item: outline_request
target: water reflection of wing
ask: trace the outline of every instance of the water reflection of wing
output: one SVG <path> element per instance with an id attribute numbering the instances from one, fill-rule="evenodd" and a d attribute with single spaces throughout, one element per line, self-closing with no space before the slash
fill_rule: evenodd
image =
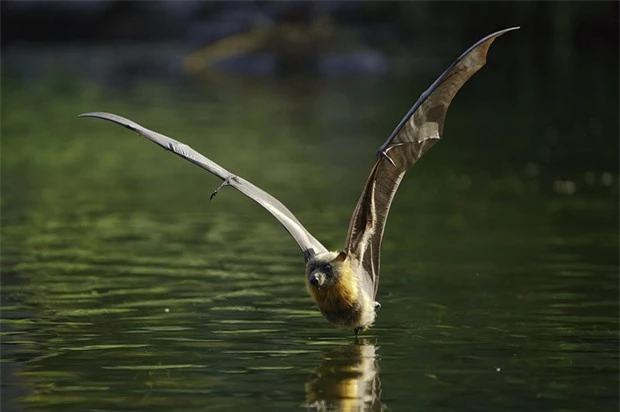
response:
<path id="1" fill-rule="evenodd" d="M 319 367 L 317 367 L 312 378 L 305 386 L 306 396 L 306 407 L 312 410 L 323 411 L 350 411 L 363 410 L 380 411 L 386 408 L 381 402 L 381 390 L 378 363 L 375 345 L 359 343 L 349 345 L 341 346 L 333 349 L 326 354 L 325 359 Z"/>

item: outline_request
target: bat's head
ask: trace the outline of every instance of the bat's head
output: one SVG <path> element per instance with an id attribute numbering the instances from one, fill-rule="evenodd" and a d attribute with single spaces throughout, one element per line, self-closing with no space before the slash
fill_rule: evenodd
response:
<path id="1" fill-rule="evenodd" d="M 344 269 L 346 258 L 346 254 L 343 252 L 324 252 L 314 256 L 307 262 L 306 266 L 307 284 L 310 291 L 315 290 L 325 290 L 338 283 L 339 278 L 342 274 Z"/>
<path id="2" fill-rule="evenodd" d="M 306 283 L 308 292 L 325 317 L 332 322 L 342 326 L 353 327 L 359 327 L 359 306 L 364 302 L 360 302 L 358 277 L 353 273 L 350 261 L 345 252 L 326 252 L 315 255 L 306 263 Z"/>

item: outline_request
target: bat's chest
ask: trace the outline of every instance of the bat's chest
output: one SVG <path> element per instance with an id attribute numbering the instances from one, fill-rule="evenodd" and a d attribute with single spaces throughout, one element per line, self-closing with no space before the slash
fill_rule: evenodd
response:
<path id="1" fill-rule="evenodd" d="M 324 308 L 319 305 L 319 308 L 323 316 L 329 321 L 340 326 L 356 328 L 360 326 L 363 313 L 363 307 L 357 302 L 348 307 L 328 308 Z"/>
<path id="2" fill-rule="evenodd" d="M 352 301 L 348 300 L 341 296 L 331 296 L 331 299 L 320 300 L 316 300 L 319 308 L 324 317 L 329 321 L 340 326 L 356 328 L 369 326 L 374 322 L 375 316 L 374 306 L 370 305 L 364 294 L 360 294 L 358 299 Z"/>

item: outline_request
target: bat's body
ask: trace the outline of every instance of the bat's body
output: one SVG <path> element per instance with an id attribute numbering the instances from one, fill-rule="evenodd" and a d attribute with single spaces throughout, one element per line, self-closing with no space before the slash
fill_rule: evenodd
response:
<path id="1" fill-rule="evenodd" d="M 343 251 L 330 252 L 308 232 L 289 210 L 275 198 L 246 180 L 233 174 L 188 146 L 168 137 L 145 128 L 125 118 L 113 114 L 99 112 L 87 113 L 80 116 L 100 118 L 125 126 L 157 144 L 221 178 L 224 182 L 214 191 L 213 196 L 223 187 L 232 186 L 260 204 L 276 218 L 293 237 L 300 247 L 306 262 L 306 285 L 311 296 L 326 319 L 339 326 L 354 328 L 356 334 L 373 324 L 380 304 L 375 301 L 379 280 L 379 257 L 384 228 L 393 198 L 404 175 L 428 149 L 441 139 L 446 112 L 456 93 L 465 82 L 486 63 L 487 51 L 494 39 L 516 27 L 496 32 L 484 38 L 472 46 L 451 65 L 422 95 L 379 149 L 376 160 L 352 217 Z"/>
<path id="2" fill-rule="evenodd" d="M 353 256 L 349 256 L 342 252 L 325 252 L 312 257 L 306 264 L 306 282 L 308 291 L 319 308 L 324 317 L 336 325 L 353 328 L 358 331 L 374 323 L 377 304 L 374 298 L 374 287 L 371 277 Z"/>

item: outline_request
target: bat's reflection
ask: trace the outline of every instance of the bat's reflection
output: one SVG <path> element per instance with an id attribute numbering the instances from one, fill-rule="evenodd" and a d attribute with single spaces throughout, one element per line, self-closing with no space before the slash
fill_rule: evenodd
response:
<path id="1" fill-rule="evenodd" d="M 329 410 L 344 411 L 379 411 L 386 408 L 381 402 L 381 388 L 379 374 L 379 361 L 377 352 L 378 346 L 371 344 L 366 340 L 357 339 L 354 343 L 334 348 L 326 352 L 324 360 L 315 370 L 312 377 L 305 385 L 306 400 L 305 407 L 310 410 L 323 411 Z"/>

